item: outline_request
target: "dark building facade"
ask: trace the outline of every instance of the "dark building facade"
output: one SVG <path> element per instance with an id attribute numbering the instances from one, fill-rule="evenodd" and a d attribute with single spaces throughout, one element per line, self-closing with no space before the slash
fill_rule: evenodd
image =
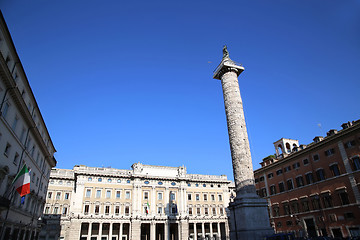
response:
<path id="1" fill-rule="evenodd" d="M 339 131 L 332 129 L 328 131 L 326 137 L 315 136 L 314 141 L 307 145 L 299 145 L 297 140 L 283 138 L 274 143 L 276 154 L 263 159 L 260 169 L 254 171 L 257 193 L 262 197 L 268 200 L 270 220 L 276 232 L 293 232 L 298 236 L 310 236 L 352 237 L 360 236 L 360 153 L 360 120 L 344 123 Z"/>

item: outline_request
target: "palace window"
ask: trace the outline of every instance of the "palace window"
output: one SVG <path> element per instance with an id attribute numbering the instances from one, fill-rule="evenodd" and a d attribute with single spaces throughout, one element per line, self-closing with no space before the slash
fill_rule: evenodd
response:
<path id="1" fill-rule="evenodd" d="M 212 209 L 212 215 L 216 216 L 216 208 L 214 206 Z"/>
<path id="2" fill-rule="evenodd" d="M 288 166 L 284 168 L 284 172 L 287 172 L 291 170 L 291 166 Z"/>
<path id="3" fill-rule="evenodd" d="M 325 180 L 325 174 L 324 169 L 318 169 L 316 172 L 317 180 L 320 181 Z"/>
<path id="4" fill-rule="evenodd" d="M 189 214 L 191 217 L 193 213 L 192 212 L 192 208 L 190 206 L 189 210 Z"/>
<path id="5" fill-rule="evenodd" d="M 340 191 L 339 190 L 339 195 L 341 202 L 342 205 L 346 205 L 350 203 L 349 200 L 347 192 L 344 190 Z"/>
<path id="6" fill-rule="evenodd" d="M 204 196 L 204 201 L 207 201 L 207 194 L 202 195 Z"/>
<path id="7" fill-rule="evenodd" d="M 270 173 L 266 176 L 270 179 L 273 178 L 274 174 L 273 176 L 273 173 Z"/>
<path id="8" fill-rule="evenodd" d="M 170 192 L 170 200 L 174 201 L 175 199 L 176 201 L 176 197 L 175 192 Z"/>
<path id="9" fill-rule="evenodd" d="M 10 153 L 11 145 L 8 143 L 7 143 L 4 151 L 4 155 L 7 157 L 8 157 Z"/>
<path id="10" fill-rule="evenodd" d="M 292 179 L 288 179 L 287 182 L 287 186 L 288 190 L 294 189 L 293 188 L 293 183 Z"/>
<path id="11" fill-rule="evenodd" d="M 219 194 L 218 197 L 219 201 L 222 201 L 222 195 Z"/>
<path id="12" fill-rule="evenodd" d="M 119 199 L 121 198 L 121 191 L 117 190 L 116 193 L 116 198 Z"/>
<path id="13" fill-rule="evenodd" d="M 313 209 L 316 210 L 321 209 L 320 200 L 318 195 L 314 195 L 316 196 L 312 196 L 311 199 Z"/>
<path id="14" fill-rule="evenodd" d="M 297 162 L 293 164 L 293 169 L 296 169 L 300 167 L 300 163 L 298 162 Z"/>
<path id="15" fill-rule="evenodd" d="M 86 192 L 86 198 L 90 198 L 91 194 L 91 189 L 87 189 Z"/>
<path id="16" fill-rule="evenodd" d="M 211 196 L 211 201 L 215 201 L 215 195 L 213 193 Z"/>
<path id="17" fill-rule="evenodd" d="M 144 192 L 144 200 L 148 200 L 149 198 L 149 192 Z"/>
<path id="18" fill-rule="evenodd" d="M 339 164 L 334 164 L 330 166 L 330 170 L 331 170 L 333 176 L 339 176 L 340 175 L 340 171 L 338 165 Z"/>
<path id="19" fill-rule="evenodd" d="M 322 196 L 323 204 L 325 208 L 329 208 L 333 206 L 331 194 L 330 196 L 330 193 L 324 193 L 326 194 L 322 194 Z"/>
<path id="20" fill-rule="evenodd" d="M 199 201 L 200 199 L 199 194 L 196 194 L 196 201 Z"/>
<path id="21" fill-rule="evenodd" d="M 290 208 L 288 203 L 284 203 L 283 206 L 284 211 L 284 215 L 289 215 L 290 213 Z"/>
<path id="22" fill-rule="evenodd" d="M 334 155 L 335 151 L 334 148 L 330 148 L 332 149 L 329 149 L 325 151 L 325 155 L 328 156 Z"/>
<path id="23" fill-rule="evenodd" d="M 292 213 L 299 213 L 299 205 L 297 201 L 292 201 L 291 203 Z"/>
<path id="24" fill-rule="evenodd" d="M 270 195 L 272 195 L 276 194 L 276 187 L 277 186 L 273 185 L 271 186 L 270 187 Z"/>
<path id="25" fill-rule="evenodd" d="M 359 156 L 356 156 L 352 158 L 353 168 L 354 171 L 360 170 L 360 160 Z"/>
<path id="26" fill-rule="evenodd" d="M 201 209 L 199 208 L 197 208 L 197 215 L 200 216 L 201 214 Z"/>
<path id="27" fill-rule="evenodd" d="M 296 176 L 296 181 L 297 187 L 305 186 L 304 185 L 304 181 L 302 176 L 298 176 L 297 178 Z"/>
<path id="28" fill-rule="evenodd" d="M 125 216 L 129 216 L 130 211 L 130 207 L 129 206 L 125 206 Z"/>
<path id="29" fill-rule="evenodd" d="M 120 211 L 120 206 L 115 206 L 115 215 L 119 215 Z"/>
<path id="30" fill-rule="evenodd" d="M 125 193 L 125 197 L 126 199 L 130 199 L 130 191 L 126 191 Z"/>
<path id="31" fill-rule="evenodd" d="M 157 212 L 158 214 L 162 214 L 162 207 L 158 207 L 158 211 Z"/>
<path id="32" fill-rule="evenodd" d="M 313 155 L 313 159 L 315 162 L 319 160 L 320 158 L 318 154 L 314 154 L 316 155 Z"/>
<path id="33" fill-rule="evenodd" d="M 309 160 L 308 159 L 304 159 L 303 162 L 304 165 L 308 165 L 309 164 Z"/>
<path id="34" fill-rule="evenodd" d="M 309 184 L 313 183 L 314 182 L 313 173 L 309 172 L 311 173 L 308 173 L 305 175 L 306 179 L 306 183 Z"/>
<path id="35" fill-rule="evenodd" d="M 95 214 L 98 215 L 100 210 L 100 205 L 95 205 Z"/>
<path id="36" fill-rule="evenodd" d="M 158 200 L 162 200 L 163 199 L 163 195 L 162 192 L 158 192 Z"/>
<path id="37" fill-rule="evenodd" d="M 345 143 L 344 144 L 345 149 L 346 148 L 350 148 L 356 145 L 356 141 L 354 140 L 350 141 L 349 141 Z"/>
<path id="38" fill-rule="evenodd" d="M 101 190 L 97 190 L 96 193 L 96 198 L 100 198 L 101 196 Z"/>
<path id="39" fill-rule="evenodd" d="M 192 199 L 192 194 L 188 194 L 188 200 L 191 201 Z"/>
<path id="40" fill-rule="evenodd" d="M 277 205 L 273 206 L 273 211 L 274 217 L 280 216 L 279 215 L 279 207 L 280 206 Z"/>
<path id="41" fill-rule="evenodd" d="M 109 215 L 110 211 L 110 206 L 105 206 L 105 214 L 108 215 Z"/>
<path id="42" fill-rule="evenodd" d="M 280 192 L 284 192 L 285 191 L 285 187 L 283 182 L 281 182 L 277 185 L 279 185 L 279 190 Z"/>
<path id="43" fill-rule="evenodd" d="M 106 198 L 108 198 L 108 200 L 111 196 L 111 190 L 107 190 L 106 193 Z"/>
<path id="44" fill-rule="evenodd" d="M 277 175 L 281 175 L 283 171 L 281 170 L 283 169 L 280 169 L 276 171 L 276 173 Z"/>

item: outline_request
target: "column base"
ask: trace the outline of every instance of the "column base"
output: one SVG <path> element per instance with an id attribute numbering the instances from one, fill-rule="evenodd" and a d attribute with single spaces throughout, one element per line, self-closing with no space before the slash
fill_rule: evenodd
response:
<path id="1" fill-rule="evenodd" d="M 259 196 L 249 196 L 245 197 L 239 197 L 235 198 L 235 201 L 229 204 L 230 214 L 229 220 L 230 228 L 230 239 L 235 240 L 263 240 L 267 236 L 274 234 L 274 230 L 270 225 L 269 219 L 268 208 L 266 200 L 258 197 Z"/>

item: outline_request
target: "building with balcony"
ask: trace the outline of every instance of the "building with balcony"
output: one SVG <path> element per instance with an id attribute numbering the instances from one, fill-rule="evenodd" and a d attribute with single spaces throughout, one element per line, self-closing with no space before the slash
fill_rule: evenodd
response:
<path id="1" fill-rule="evenodd" d="M 262 197 L 267 199 L 270 207 L 270 219 L 277 232 L 293 232 L 298 236 L 307 236 L 312 237 L 317 236 L 350 237 L 360 236 L 360 155 L 360 120 L 352 122 L 344 123 L 340 131 L 333 129 L 328 131 L 326 137 L 316 136 L 309 145 L 299 145 L 298 140 L 286 139 L 282 138 L 274 143 L 276 154 L 262 159 L 261 168 L 254 171 L 257 193 Z"/>
<path id="2" fill-rule="evenodd" d="M 229 187 L 231 183 L 225 175 L 218 176 L 214 175 L 188 174 L 185 167 L 171 167 L 147 165 L 134 163 L 131 170 L 89 167 L 83 165 L 75 166 L 72 170 L 60 169 L 52 169 L 50 176 L 50 182 L 44 210 L 44 227 L 39 239 L 73 239 L 90 240 L 97 239 L 126 240 L 130 239 L 173 240 L 201 239 L 213 237 L 213 239 L 226 239 L 228 235 L 228 221 L 226 209 L 229 203 L 230 191 Z"/>
<path id="3" fill-rule="evenodd" d="M 6 24 L 1 12 L 0 13 L 0 239 L 36 239 L 39 231 L 38 226 L 38 219 L 42 214 L 51 168 L 57 164 L 54 156 L 55 149 L 36 100 L 18 55 Z M 25 163 L 31 171 L 30 189 L 31 193 L 26 195 L 22 202 L 19 195 L 12 184 L 14 178 Z"/>

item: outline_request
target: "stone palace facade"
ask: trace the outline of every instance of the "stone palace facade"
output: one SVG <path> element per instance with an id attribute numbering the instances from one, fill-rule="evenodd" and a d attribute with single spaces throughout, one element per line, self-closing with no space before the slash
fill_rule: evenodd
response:
<path id="1" fill-rule="evenodd" d="M 310 237 L 327 236 L 338 238 L 360 236 L 360 126 L 360 120 L 344 123 L 341 130 L 332 129 L 328 131 L 326 137 L 316 136 L 309 145 L 301 145 L 295 140 L 282 138 L 274 143 L 276 155 L 265 158 L 261 164 L 261 168 L 254 171 L 257 191 L 259 195 L 268 201 L 270 208 L 270 219 L 277 232 L 294 232 L 296 236 L 306 236 Z"/>
<path id="2" fill-rule="evenodd" d="M 46 204 L 44 209 L 43 230 L 40 234 L 40 239 L 94 240 L 98 239 L 105 240 L 126 240 L 131 239 L 170 240 L 200 239 L 213 237 L 213 239 L 228 239 L 228 221 L 226 209 L 229 203 L 232 182 L 224 175 L 219 176 L 213 175 L 187 174 L 185 167 L 171 167 L 147 165 L 135 163 L 130 170 L 90 167 L 82 165 L 76 166 L 71 170 L 61 169 L 55 169 L 51 171 L 49 187 L 46 198 Z"/>
<path id="3" fill-rule="evenodd" d="M 0 10 L 0 239 L 21 239 L 32 240 L 37 238 L 40 229 L 38 227 L 38 220 L 42 213 L 49 180 L 50 170 L 57 164 L 54 155 L 56 151 L 29 81 L 23 67 L 8 28 Z M 25 163 L 31 171 L 30 194 L 25 195 L 23 201 L 12 183 L 15 177 Z M 42 83 L 44 87 L 47 83 Z"/>

